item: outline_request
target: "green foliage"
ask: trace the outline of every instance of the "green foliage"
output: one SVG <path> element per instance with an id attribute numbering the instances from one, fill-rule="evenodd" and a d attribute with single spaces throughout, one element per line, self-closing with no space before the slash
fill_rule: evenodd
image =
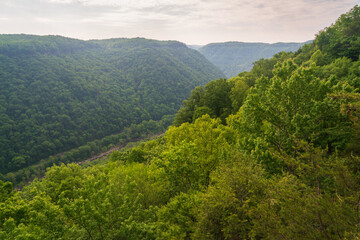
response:
<path id="1" fill-rule="evenodd" d="M 194 230 L 195 218 L 195 214 L 196 208 L 200 202 L 196 194 L 188 194 L 180 193 L 180 194 L 172 198 L 168 204 L 163 206 L 157 213 L 158 219 L 156 223 L 157 229 L 157 239 L 191 239 L 191 236 Z"/>
<path id="2" fill-rule="evenodd" d="M 164 116 L 161 120 L 156 122 L 152 120 L 148 121 L 144 121 L 139 124 L 133 124 L 129 127 L 126 127 L 122 133 L 108 136 L 102 139 L 89 142 L 87 144 L 63 153 L 51 156 L 47 159 L 41 160 L 38 164 L 21 169 L 15 172 L 11 172 L 4 175 L 4 179 L 13 183 L 15 186 L 20 187 L 27 184 L 30 180 L 44 176 L 47 168 L 55 164 L 75 162 L 80 162 L 84 160 L 90 159 L 95 156 L 107 151 L 115 146 L 122 145 L 130 141 L 134 141 L 152 134 L 156 134 L 160 132 L 164 132 L 172 120 L 172 116 Z M 126 161 L 126 158 L 121 160 Z"/>
<path id="3" fill-rule="evenodd" d="M 241 72 L 239 75 L 228 80 L 220 79 L 210 82 L 204 87 L 198 87 L 193 90 L 188 100 L 184 100 L 183 105 L 176 115 L 173 123 L 175 126 L 179 126 L 183 123 L 191 123 L 203 115 L 207 114 L 214 118 L 220 118 L 224 124 L 227 117 L 231 114 L 235 114 L 240 108 L 244 104 L 249 88 L 254 86 L 257 79 L 263 76 L 268 77 L 273 77 L 273 69 L 276 64 L 286 61 L 293 55 L 292 53 L 280 52 L 270 59 L 261 59 L 255 62 L 254 66 L 250 72 Z"/>
<path id="4" fill-rule="evenodd" d="M 159 166 L 163 168 L 165 177 L 170 185 L 169 188 L 173 193 L 186 192 L 192 189 L 199 190 L 209 184 L 210 177 L 210 173 L 215 170 L 222 160 L 230 144 L 234 141 L 233 136 L 233 132 L 228 128 L 222 125 L 219 119 L 211 119 L 208 115 L 204 115 L 192 124 L 187 123 L 183 124 L 179 127 L 170 127 L 165 136 L 169 149 L 163 153 L 162 160 L 158 162 Z"/>
<path id="5" fill-rule="evenodd" d="M 233 112 L 232 102 L 230 96 L 230 92 L 232 91 L 235 81 L 228 81 L 224 79 L 218 79 L 207 84 L 204 88 L 200 87 L 195 88 L 191 93 L 190 98 L 184 101 L 182 107 L 175 117 L 174 124 L 175 126 L 179 126 L 183 123 L 190 123 L 194 121 L 198 118 L 206 114 L 210 115 L 212 117 L 217 117 L 221 119 L 224 124 L 227 116 Z"/>
<path id="6" fill-rule="evenodd" d="M 356 5 L 353 9 L 346 14 L 341 15 L 334 25 L 331 26 L 322 31 L 318 34 L 316 39 L 316 43 L 320 50 L 329 55 L 333 59 L 341 57 L 346 57 L 355 61 L 359 59 L 360 51 L 360 7 Z"/>
<path id="7" fill-rule="evenodd" d="M 232 84 L 228 82 L 224 79 L 218 79 L 218 80 L 210 82 L 205 86 L 205 90 L 203 98 L 203 102 L 205 106 L 211 109 L 215 116 L 220 118 L 223 122 L 225 122 L 225 118 L 232 112 L 232 103 L 230 97 L 229 97 L 232 86 Z"/>
<path id="8" fill-rule="evenodd" d="M 127 127 L 147 121 L 149 127 L 165 115 L 174 114 L 180 106 L 182 100 L 186 98 L 195 86 L 204 84 L 223 75 L 199 53 L 189 49 L 182 43 L 171 41 L 165 42 L 143 39 L 117 39 L 98 41 L 83 41 L 55 36 L 1 35 L 0 40 L 0 125 L 0 172 L 4 174 L 33 164 L 52 155 L 81 146 L 91 141 L 122 131 Z M 86 155 L 90 156 L 92 151 L 85 147 L 72 161 Z M 148 129 L 138 129 L 139 136 Z"/>
<path id="9" fill-rule="evenodd" d="M 352 173 L 346 158 L 340 158 L 336 156 L 327 156 L 322 149 L 315 149 L 308 145 L 305 145 L 302 152 L 299 157 L 284 156 L 285 162 L 290 165 L 292 175 L 285 176 L 279 179 L 272 180 L 271 187 L 267 189 L 267 193 L 268 199 L 261 203 L 254 212 L 254 216 L 256 220 L 255 228 L 267 239 L 276 239 L 283 237 L 294 239 L 341 239 L 346 231 L 356 233 L 358 226 L 357 214 L 351 202 L 358 198 L 358 190 L 352 191 L 352 187 L 357 188 L 357 174 Z M 264 222 L 269 225 L 265 226 Z"/>
<path id="10" fill-rule="evenodd" d="M 4 202 L 5 200 L 11 196 L 13 188 L 12 184 L 9 182 L 5 182 L 4 184 L 4 182 L 0 180 L 0 202 Z"/>
<path id="11" fill-rule="evenodd" d="M 131 151 L 127 158 L 127 161 L 132 162 L 136 162 L 141 163 L 146 161 L 145 156 L 146 154 L 147 153 L 141 150 L 140 150 L 135 149 Z"/>
<path id="12" fill-rule="evenodd" d="M 3 210 L 8 206 L 24 206 L 26 213 L 21 215 L 14 208 L 2 212 L 3 233 L 8 238 L 13 235 L 18 238 L 39 239 L 49 238 L 62 239 L 107 239 L 111 238 L 120 239 L 153 239 L 154 233 L 152 223 L 156 220 L 155 211 L 158 204 L 162 203 L 167 200 L 158 197 L 164 196 L 163 187 L 156 181 L 157 170 L 151 167 L 140 164 L 130 164 L 126 166 L 109 163 L 105 168 L 95 167 L 83 170 L 78 165 L 72 164 L 67 166 L 54 167 L 49 170 L 45 178 L 41 182 L 37 181 L 22 191 L 21 198 L 26 199 L 27 203 L 19 201 L 19 195 L 15 195 L 12 200 L 17 202 L 8 202 L 0 206 Z M 12 227 L 9 227 L 10 222 Z"/>
<path id="13" fill-rule="evenodd" d="M 253 224 L 250 217 L 252 210 L 260 200 L 265 197 L 264 191 L 268 187 L 266 179 L 263 176 L 263 170 L 257 166 L 253 166 L 253 163 L 235 155 L 228 159 L 229 163 L 218 169 L 212 178 L 212 185 L 200 197 L 200 203 L 196 215 L 196 225 L 193 239 L 249 239 Z"/>
<path id="14" fill-rule="evenodd" d="M 315 66 L 305 67 L 299 67 L 292 61 L 290 60 L 276 66 L 274 70 L 274 77 L 270 79 L 263 77 L 258 79 L 257 83 L 248 96 L 246 102 L 239 113 L 238 119 L 238 123 L 234 123 L 239 130 L 239 134 L 245 137 L 243 143 L 243 148 L 251 151 L 261 140 L 264 151 L 269 148 L 278 151 L 283 151 L 296 155 L 297 151 L 295 148 L 296 144 L 299 139 L 314 143 L 317 146 L 328 147 L 330 151 L 339 150 L 344 149 L 351 135 L 350 121 L 340 113 L 340 104 L 327 96 L 338 89 L 351 90 L 340 84 L 334 85 L 334 82 L 317 78 L 315 74 Z"/>
<path id="15" fill-rule="evenodd" d="M 187 123 L 189 123 L 196 119 L 194 119 L 194 113 L 195 112 L 197 108 L 199 108 L 203 106 L 202 100 L 204 93 L 204 88 L 200 86 L 192 90 L 189 99 L 183 101 L 183 105 L 177 113 L 174 120 L 174 124 L 175 126 L 179 126 L 183 123 L 189 122 Z M 199 109 L 196 114 L 196 116 L 200 115 L 200 113 L 204 111 Z"/>

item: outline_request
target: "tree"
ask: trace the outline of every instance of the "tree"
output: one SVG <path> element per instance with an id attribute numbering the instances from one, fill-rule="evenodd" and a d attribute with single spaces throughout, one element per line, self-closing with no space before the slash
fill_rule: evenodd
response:
<path id="1" fill-rule="evenodd" d="M 331 26 L 320 32 L 317 36 L 315 41 L 320 50 L 329 55 L 334 59 L 341 57 L 346 57 L 355 61 L 359 60 L 360 50 L 360 7 L 356 5 L 348 13 L 341 15 L 334 25 Z"/>
<path id="2" fill-rule="evenodd" d="M 229 150 L 230 145 L 234 140 L 232 131 L 227 127 L 221 124 L 220 119 L 211 119 L 209 115 L 204 115 L 192 124 L 186 122 L 179 127 L 171 126 L 164 136 L 168 146 L 168 150 L 163 152 L 160 160 L 156 162 L 163 171 L 164 177 L 167 181 L 169 185 L 169 190 L 174 196 L 180 192 L 186 192 L 200 189 L 207 186 L 209 183 L 211 171 L 212 173 L 226 157 Z"/>
<path id="3" fill-rule="evenodd" d="M 229 82 L 225 79 L 219 79 L 209 83 L 205 86 L 205 90 L 203 98 L 203 105 L 211 109 L 215 116 L 221 119 L 224 124 L 225 122 L 225 118 L 232 113 L 232 103 L 230 97 L 230 93 L 232 86 L 231 82 Z"/>
<path id="4" fill-rule="evenodd" d="M 245 159 L 239 154 L 235 154 L 229 159 L 227 164 L 222 166 L 212 175 L 211 184 L 207 190 L 203 194 L 199 194 L 200 201 L 195 213 L 196 219 L 194 230 L 193 239 L 249 239 L 252 237 L 253 223 L 251 214 L 258 204 L 266 197 L 265 193 L 266 189 L 270 187 L 263 175 L 264 171 L 261 167 L 257 166 L 249 159 Z"/>
<path id="5" fill-rule="evenodd" d="M 10 182 L 5 182 L 4 184 L 4 182 L 0 180 L 0 203 L 3 202 L 12 195 L 13 186 L 12 185 Z"/>
<path id="6" fill-rule="evenodd" d="M 343 150 L 351 135 L 350 121 L 340 113 L 340 104 L 327 96 L 332 92 L 339 90 L 344 91 L 352 91 L 349 85 L 317 78 L 315 72 L 316 67 L 312 64 L 308 67 L 299 67 L 291 60 L 289 60 L 277 65 L 274 71 L 274 77 L 270 79 L 263 77 L 258 80 L 256 86 L 252 89 L 248 95 L 245 103 L 238 114 L 238 120 L 233 126 L 239 130 L 239 134 L 245 138 L 241 143 L 243 148 L 250 151 L 254 150 L 263 153 L 257 155 L 260 161 L 268 161 L 269 164 L 274 161 L 266 153 L 268 148 L 278 151 L 284 151 L 295 156 L 297 152 L 295 147 L 298 140 L 303 140 L 314 143 L 316 146 L 327 147 L 331 153 L 336 149 Z M 268 169 L 274 169 L 270 171 L 281 171 L 282 165 L 281 161 L 277 167 L 268 165 Z"/>

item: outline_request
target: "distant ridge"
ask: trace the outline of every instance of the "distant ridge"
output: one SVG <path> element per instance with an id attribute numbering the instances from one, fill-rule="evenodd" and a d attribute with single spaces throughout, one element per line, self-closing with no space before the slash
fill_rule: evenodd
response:
<path id="1" fill-rule="evenodd" d="M 309 41 L 300 43 L 290 42 L 282 42 L 270 44 L 268 43 L 256 43 L 242 42 L 230 41 L 232 42 L 216 43 L 211 43 L 199 48 L 199 52 L 203 54 L 206 58 L 224 72 L 225 75 L 229 78 L 237 75 L 241 72 L 245 71 L 249 71 L 252 67 L 252 63 L 262 58 L 271 58 L 275 54 L 282 51 L 295 51 L 305 44 L 312 42 L 313 41 Z"/>

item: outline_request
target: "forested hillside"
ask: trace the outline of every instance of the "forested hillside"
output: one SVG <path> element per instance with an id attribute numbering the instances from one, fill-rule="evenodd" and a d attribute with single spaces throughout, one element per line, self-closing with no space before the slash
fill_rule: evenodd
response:
<path id="1" fill-rule="evenodd" d="M 270 240 L 287 239 L 296 240 L 329 239 L 359 239 L 360 233 L 360 113 L 360 6 L 355 6 L 352 10 L 342 16 L 330 27 L 319 32 L 313 43 L 305 45 L 295 53 L 279 53 L 270 59 L 257 61 L 251 71 L 228 80 L 220 79 L 209 83 L 204 87 L 195 88 L 176 116 L 175 125 L 170 127 L 163 137 L 143 143 L 133 148 L 114 152 L 104 161 L 89 168 L 73 164 L 50 167 L 44 179 L 35 181 L 20 191 L 14 192 L 10 183 L 0 182 L 0 239 L 205 239 L 266 239 Z"/>
<path id="2" fill-rule="evenodd" d="M 160 120 L 164 115 L 177 113 L 183 99 L 188 97 L 192 88 L 224 75 L 196 51 L 189 49 L 182 43 L 173 41 L 164 42 L 144 39 L 115 39 L 96 41 L 83 41 L 56 36 L 0 35 L 0 173 L 5 173 L 25 167 L 51 155 L 83 145 L 89 141 L 120 132 L 126 127 L 149 120 Z M 88 148 L 89 153 L 93 150 Z"/>
<path id="3" fill-rule="evenodd" d="M 236 76 L 238 73 L 251 70 L 253 63 L 254 62 L 262 58 L 271 58 L 275 54 L 279 52 L 286 51 L 284 52 L 297 51 L 301 46 L 312 41 L 302 43 L 276 43 L 272 44 L 264 43 L 231 42 L 217 43 L 212 43 L 204 46 L 198 49 L 206 58 L 224 72 L 227 77 L 230 78 Z"/>

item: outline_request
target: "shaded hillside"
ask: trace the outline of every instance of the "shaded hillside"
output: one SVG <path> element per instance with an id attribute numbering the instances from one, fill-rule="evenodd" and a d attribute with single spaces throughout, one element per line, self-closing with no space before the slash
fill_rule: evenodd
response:
<path id="1" fill-rule="evenodd" d="M 223 71 L 228 78 L 235 76 L 241 72 L 245 71 L 249 71 L 252 67 L 252 63 L 262 58 L 271 58 L 275 54 L 279 52 L 284 51 L 288 52 L 297 50 L 306 43 L 277 43 L 273 44 L 263 43 L 230 42 L 229 42 L 223 43 L 213 43 L 203 46 L 199 50 L 207 59 Z"/>
<path id="2" fill-rule="evenodd" d="M 183 99 L 187 98 L 192 88 L 223 76 L 221 72 L 196 51 L 188 48 L 180 42 L 170 41 L 165 42 L 143 39 L 114 39 L 98 41 L 84 41 L 56 36 L 0 35 L 0 168 L 2 173 L 22 168 L 50 155 L 82 145 L 87 142 L 120 131 L 127 126 L 147 120 L 160 120 L 165 114 L 174 114 L 178 109 Z"/>

